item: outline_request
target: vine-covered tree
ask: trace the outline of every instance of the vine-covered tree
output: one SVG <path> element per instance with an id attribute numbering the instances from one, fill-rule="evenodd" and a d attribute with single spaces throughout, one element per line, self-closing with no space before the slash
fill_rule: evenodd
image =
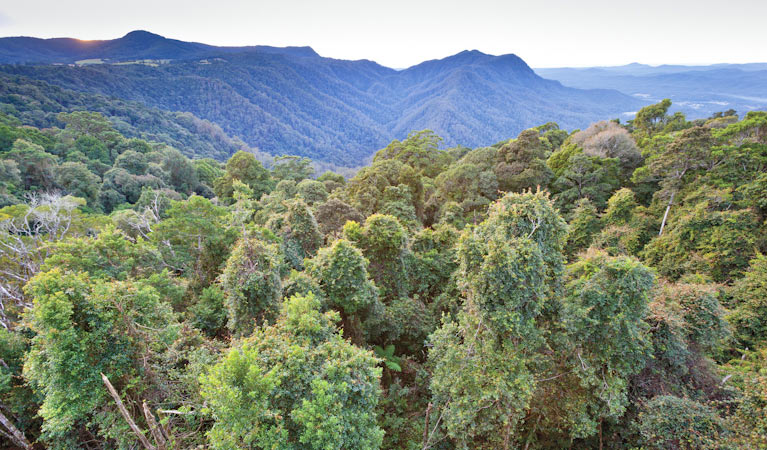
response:
<path id="1" fill-rule="evenodd" d="M 30 327 L 34 334 L 24 368 L 24 374 L 34 390 L 43 399 L 39 413 L 43 420 L 41 439 L 54 449 L 77 448 L 84 444 L 90 433 L 96 433 L 104 439 L 116 439 L 124 444 L 133 440 L 131 436 L 120 431 L 121 419 L 103 387 L 101 373 L 121 386 L 140 392 L 147 387 L 142 383 L 142 373 L 147 368 L 140 365 L 149 357 L 153 347 L 168 345 L 173 335 L 175 323 L 170 306 L 162 301 L 161 293 L 146 281 L 103 281 L 91 278 L 85 273 L 62 272 L 59 268 L 39 274 L 29 282 L 25 290 L 36 306 L 28 314 Z"/>
<path id="2" fill-rule="evenodd" d="M 282 295 L 282 287 L 279 270 L 280 262 L 276 246 L 263 241 L 259 238 L 246 236 L 239 241 L 232 251 L 221 274 L 221 286 L 226 298 L 225 302 L 228 313 L 228 327 L 236 335 L 241 336 L 250 334 L 256 326 L 273 321 L 279 310 L 279 301 Z"/>

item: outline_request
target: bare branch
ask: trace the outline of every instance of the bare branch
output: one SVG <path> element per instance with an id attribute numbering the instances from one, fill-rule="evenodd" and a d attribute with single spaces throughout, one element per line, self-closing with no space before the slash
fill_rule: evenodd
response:
<path id="1" fill-rule="evenodd" d="M 157 423 L 153 414 L 149 409 L 145 401 L 144 400 L 142 407 L 148 426 L 149 424 L 150 431 L 157 445 L 157 450 L 165 450 L 166 446 L 166 440 L 162 433 L 161 429 L 159 428 Z"/>
<path id="2" fill-rule="evenodd" d="M 101 375 L 102 379 L 110 394 L 113 398 L 120 412 L 128 424 L 146 450 L 156 450 L 136 424 L 125 407 L 119 395 L 107 377 L 102 372 Z"/>
<path id="3" fill-rule="evenodd" d="M 32 450 L 32 445 L 23 433 L 0 411 L 0 424 L 2 424 L 9 433 L 3 433 L 8 437 L 17 445 L 26 450 Z"/>

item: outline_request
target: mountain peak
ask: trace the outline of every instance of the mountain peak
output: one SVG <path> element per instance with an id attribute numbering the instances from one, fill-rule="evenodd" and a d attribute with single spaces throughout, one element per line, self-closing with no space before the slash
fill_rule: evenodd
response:
<path id="1" fill-rule="evenodd" d="M 146 42 L 166 40 L 166 38 L 160 35 L 143 30 L 135 30 L 128 33 L 119 39 L 124 40 L 137 41 Z"/>
<path id="2" fill-rule="evenodd" d="M 485 56 L 492 56 L 476 49 L 472 49 L 474 50 L 464 50 L 458 53 L 457 55 L 466 55 Z"/>
<path id="3" fill-rule="evenodd" d="M 458 61 L 462 63 L 481 61 L 487 58 L 491 58 L 494 56 L 482 52 L 478 50 L 474 49 L 475 50 L 464 50 L 456 54 L 443 59 L 443 60 L 447 60 Z"/>
<path id="4" fill-rule="evenodd" d="M 122 38 L 144 36 L 160 37 L 162 38 L 163 37 L 159 35 L 145 30 L 134 30 L 129 32 Z"/>

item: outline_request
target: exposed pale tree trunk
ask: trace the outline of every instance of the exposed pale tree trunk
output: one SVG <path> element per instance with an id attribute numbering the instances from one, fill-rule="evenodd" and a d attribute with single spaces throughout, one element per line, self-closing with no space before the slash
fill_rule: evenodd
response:
<path id="1" fill-rule="evenodd" d="M 101 375 L 102 379 L 110 394 L 113 398 L 120 412 L 130 427 L 146 450 L 157 450 L 149 441 L 135 422 L 121 400 L 118 393 L 106 376 L 102 373 Z"/>
<path id="2" fill-rule="evenodd" d="M 32 450 L 32 445 L 23 433 L 0 411 L 0 424 L 7 430 L 9 434 L 4 433 L 7 437 L 11 439 L 14 444 L 26 450 Z"/>
<path id="3" fill-rule="evenodd" d="M 166 439 L 157 423 L 153 414 L 147 405 L 145 400 L 142 405 L 143 411 L 146 419 L 149 426 L 150 431 L 157 445 L 158 450 L 166 450 Z"/>
<path id="4" fill-rule="evenodd" d="M 673 191 L 670 197 L 669 202 L 665 211 L 659 233 L 659 236 L 662 235 L 667 219 L 668 215 L 674 199 L 675 193 Z"/>

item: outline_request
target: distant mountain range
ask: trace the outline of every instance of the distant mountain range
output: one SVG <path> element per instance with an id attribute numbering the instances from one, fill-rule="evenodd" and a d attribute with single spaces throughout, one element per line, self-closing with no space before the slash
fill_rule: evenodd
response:
<path id="1" fill-rule="evenodd" d="M 430 61 L 399 71 L 366 60 L 348 61 L 321 57 L 309 47 L 218 47 L 169 39 L 144 31 L 134 31 L 119 39 L 99 41 L 69 39 L 1 38 L 0 45 L 0 72 L 19 79 L 31 79 L 68 90 L 131 101 L 169 112 L 186 112 L 220 126 L 226 134 L 271 154 L 296 154 L 344 166 L 362 166 L 375 151 L 394 139 L 404 138 L 411 130 L 431 129 L 443 137 L 446 145 L 484 146 L 516 136 L 521 130 L 553 120 L 566 129 L 581 128 L 594 121 L 618 117 L 626 118 L 650 101 L 609 89 L 565 87 L 557 81 L 542 78 L 516 55 L 493 56 L 476 51 L 465 51 L 445 59 Z M 8 91 L 0 103 L 12 103 L 13 95 L 23 95 Z M 187 154 L 211 155 L 207 150 L 186 149 Z M 109 116 L 109 107 L 100 108 Z"/>
<path id="2" fill-rule="evenodd" d="M 432 129 L 445 139 L 445 145 L 485 146 L 517 135 L 521 130 L 553 120 L 565 128 L 583 128 L 593 121 L 613 117 L 638 109 L 647 102 L 614 91 L 601 89 L 585 90 L 564 87 L 560 83 L 540 78 L 516 55 L 491 56 L 477 51 L 466 51 L 441 60 L 429 61 L 398 72 L 369 61 L 345 61 L 321 57 L 308 47 L 281 48 L 267 47 L 217 47 L 168 39 L 148 32 L 136 31 L 116 40 L 91 42 L 66 39 L 0 38 L 0 62 L 13 64 L 0 67 L 0 72 L 39 80 L 67 89 L 135 101 L 164 110 L 188 112 L 217 124 L 228 134 L 271 154 L 296 154 L 345 166 L 358 166 L 393 139 L 405 137 L 411 130 Z"/>
<path id="3" fill-rule="evenodd" d="M 690 118 L 708 117 L 714 112 L 733 109 L 742 114 L 752 110 L 767 110 L 767 63 L 739 64 L 718 64 L 707 66 L 692 66 L 670 65 L 652 66 L 634 63 L 630 65 L 607 67 L 534 69 L 542 77 L 557 80 L 567 86 L 585 89 L 597 87 L 617 90 L 627 94 L 653 102 L 669 97 L 674 103 L 674 110 L 681 110 Z"/>
<path id="4" fill-rule="evenodd" d="M 0 38 L 0 63 L 67 64 L 99 59 L 104 61 L 117 62 L 150 59 L 160 60 L 165 59 L 191 59 L 230 53 L 238 53 L 246 51 L 271 52 L 301 56 L 318 56 L 310 47 L 293 47 L 281 48 L 266 46 L 228 47 L 219 47 L 198 43 L 170 39 L 145 31 L 137 30 L 115 40 L 83 40 L 68 38 L 41 39 L 32 37 L 14 37 Z"/>

